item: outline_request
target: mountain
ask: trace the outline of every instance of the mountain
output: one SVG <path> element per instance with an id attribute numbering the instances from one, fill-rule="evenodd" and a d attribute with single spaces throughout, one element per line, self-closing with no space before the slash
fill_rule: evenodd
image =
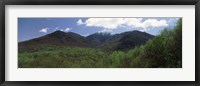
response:
<path id="1" fill-rule="evenodd" d="M 129 31 L 131 32 L 126 32 L 119 34 L 114 35 L 110 38 L 104 43 L 100 46 L 102 48 L 108 50 L 121 50 L 125 51 L 131 49 L 132 49 L 136 46 L 144 44 L 150 39 L 154 37 L 154 36 L 149 34 L 145 32 L 135 31 Z"/>
<path id="2" fill-rule="evenodd" d="M 97 46 L 103 43 L 112 36 L 110 33 L 95 33 L 93 34 L 92 34 L 86 37 L 88 40 L 89 41 L 91 42 L 93 46 Z"/>
<path id="3" fill-rule="evenodd" d="M 28 51 L 26 52 L 32 51 L 36 51 L 42 49 L 48 49 L 52 47 L 57 47 L 55 48 L 64 47 L 79 47 L 96 48 L 100 48 L 106 50 L 121 50 L 125 51 L 134 48 L 135 46 L 144 44 L 150 39 L 154 37 L 154 36 L 144 32 L 136 31 L 125 32 L 123 33 L 112 35 L 109 33 L 95 33 L 90 35 L 86 37 L 80 35 L 72 32 L 54 31 L 56 32 L 51 33 L 41 37 L 33 39 L 27 41 L 21 42 L 18 44 L 19 52 L 24 51 Z"/>
<path id="4" fill-rule="evenodd" d="M 19 43 L 19 50 L 22 51 L 26 50 L 27 51 L 32 51 L 37 50 L 42 48 L 46 48 L 50 46 L 57 47 L 74 47 L 72 46 L 81 47 L 89 47 L 88 43 L 90 42 L 84 37 L 78 34 L 71 32 L 66 32 L 68 33 L 61 31 L 56 31 L 54 32 L 41 37 L 37 38 L 22 42 Z"/>

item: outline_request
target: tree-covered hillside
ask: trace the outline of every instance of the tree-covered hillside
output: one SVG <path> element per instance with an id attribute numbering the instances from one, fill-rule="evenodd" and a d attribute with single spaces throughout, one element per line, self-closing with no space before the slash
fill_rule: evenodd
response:
<path id="1" fill-rule="evenodd" d="M 88 42 L 86 39 L 79 36 L 78 36 L 74 38 L 73 36 L 73 40 L 78 38 L 79 39 L 84 39 L 80 42 L 84 44 L 84 47 L 80 46 L 64 46 L 60 47 L 54 46 L 46 46 L 45 44 L 44 48 L 39 48 L 33 51 L 29 52 L 25 50 L 19 50 L 18 65 L 19 68 L 181 68 L 182 66 L 182 19 L 179 19 L 177 24 L 175 27 L 171 28 L 166 28 L 158 35 L 148 40 L 142 45 L 137 45 L 125 51 L 119 49 L 108 52 L 103 48 L 85 47 L 85 46 Z M 122 39 L 120 40 L 126 41 L 131 39 L 133 38 L 128 36 L 130 35 L 124 35 L 128 37 L 125 38 L 131 38 L 129 39 Z M 111 45 L 109 46 L 114 45 L 115 41 L 109 44 Z M 24 49 L 23 43 L 19 45 Z M 73 45 L 77 45 L 76 43 Z M 126 45 L 128 44 L 124 44 L 122 45 Z M 144 37 L 147 35 L 143 36 Z M 77 41 L 79 40 L 74 40 Z M 68 41 L 63 41 L 66 42 Z M 61 43 L 63 42 L 58 42 Z"/>

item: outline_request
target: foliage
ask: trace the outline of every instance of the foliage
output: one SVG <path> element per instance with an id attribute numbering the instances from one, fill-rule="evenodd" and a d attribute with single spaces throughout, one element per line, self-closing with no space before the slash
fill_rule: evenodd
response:
<path id="1" fill-rule="evenodd" d="M 146 44 L 138 46 L 128 51 L 124 51 L 116 50 L 112 52 L 107 52 L 101 49 L 95 48 L 72 47 L 63 47 L 47 46 L 43 46 L 46 48 L 40 48 L 39 50 L 30 52 L 23 51 L 19 52 L 18 64 L 19 68 L 178 68 L 182 67 L 182 19 L 179 19 L 178 23 L 177 24 L 174 28 L 165 28 L 161 33 L 161 34 L 146 42 Z"/>
<path id="2" fill-rule="evenodd" d="M 162 31 L 161 34 L 157 36 L 151 40 L 150 40 L 143 46 L 144 47 L 139 49 L 142 49 L 138 51 L 140 51 L 140 54 L 138 55 L 134 54 L 131 56 L 136 58 L 130 63 L 132 64 L 131 67 L 151 67 L 155 68 L 160 67 L 160 68 L 171 67 L 182 67 L 182 19 L 179 19 L 178 23 L 177 24 L 173 29 L 167 28 Z"/>

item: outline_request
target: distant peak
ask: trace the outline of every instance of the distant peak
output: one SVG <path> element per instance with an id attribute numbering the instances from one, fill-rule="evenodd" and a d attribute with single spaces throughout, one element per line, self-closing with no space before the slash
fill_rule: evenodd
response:
<path id="1" fill-rule="evenodd" d="M 58 34 L 62 35 L 60 34 L 65 34 L 67 33 L 59 30 L 57 30 L 47 35 L 60 35 Z"/>
<path id="2" fill-rule="evenodd" d="M 57 30 L 55 31 L 53 32 L 63 32 L 65 31 Z"/>
<path id="3" fill-rule="evenodd" d="M 93 34 L 102 35 L 111 35 L 111 33 L 107 32 L 98 32 Z"/>
<path id="4" fill-rule="evenodd" d="M 122 32 L 125 33 L 146 33 L 138 30 L 134 30 L 132 31 Z"/>
<path id="5" fill-rule="evenodd" d="M 131 32 L 143 32 L 145 31 L 134 30 Z"/>
<path id="6" fill-rule="evenodd" d="M 131 32 L 136 32 L 149 34 L 150 33 L 148 33 L 144 31 L 135 30 Z"/>
<path id="7" fill-rule="evenodd" d="M 66 32 L 59 30 L 57 30 L 51 33 L 52 34 L 75 34 L 77 33 L 71 32 Z"/>

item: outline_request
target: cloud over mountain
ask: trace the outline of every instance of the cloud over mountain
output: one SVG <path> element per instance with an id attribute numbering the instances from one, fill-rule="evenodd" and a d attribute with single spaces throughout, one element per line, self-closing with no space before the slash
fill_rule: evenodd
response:
<path id="1" fill-rule="evenodd" d="M 41 28 L 43 29 L 39 30 L 39 32 L 46 33 L 47 33 L 48 29 L 49 28 Z"/>
<path id="2" fill-rule="evenodd" d="M 101 31 L 111 31 L 115 29 L 117 29 L 121 27 L 122 27 L 126 26 L 124 27 L 136 28 L 140 28 L 144 31 L 146 31 L 150 29 L 154 29 L 160 27 L 165 27 L 169 26 L 167 21 L 165 20 L 152 19 L 148 19 L 144 20 L 143 18 L 88 18 L 87 20 L 83 21 L 80 19 L 77 21 L 77 25 L 84 25 L 88 27 L 100 27 L 104 29 Z"/>

